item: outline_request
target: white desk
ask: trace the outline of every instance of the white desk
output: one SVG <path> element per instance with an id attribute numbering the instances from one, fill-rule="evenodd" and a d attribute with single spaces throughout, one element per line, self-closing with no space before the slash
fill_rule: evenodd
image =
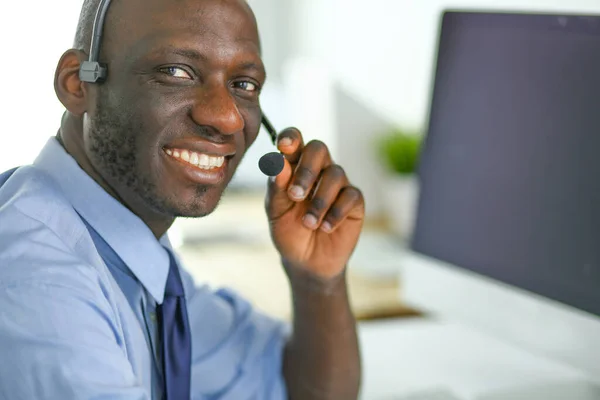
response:
<path id="1" fill-rule="evenodd" d="M 478 400 L 492 389 L 514 389 L 519 386 L 527 387 L 540 385 L 545 386 L 573 382 L 585 382 L 587 377 L 573 369 L 525 352 L 517 348 L 455 324 L 422 319 L 361 323 L 359 332 L 362 351 L 364 376 L 361 400 L 392 400 L 395 396 L 437 387 L 451 388 L 458 397 L 467 400 Z M 574 397 L 555 397 L 561 400 L 574 400 Z M 505 395 L 502 400 L 509 400 Z"/>
<path id="2" fill-rule="evenodd" d="M 600 325 L 596 319 L 546 299 L 474 274 L 462 269 L 403 250 L 394 240 L 382 235 L 364 235 L 354 257 L 356 268 L 366 268 L 364 274 L 385 275 L 401 274 L 401 298 L 416 307 L 443 317 L 444 321 L 412 319 L 383 322 L 361 323 L 360 332 L 364 361 L 363 400 L 392 400 L 396 396 L 439 386 L 453 389 L 457 396 L 466 400 L 499 400 L 481 396 L 492 390 L 527 388 L 538 386 L 545 388 L 552 387 L 552 393 L 541 396 L 504 395 L 500 400 L 550 400 L 555 393 L 558 400 L 600 399 L 600 393 L 588 396 L 583 382 L 593 379 L 600 385 L 600 376 L 588 377 L 582 371 L 599 371 Z M 581 396 L 575 393 L 581 390 L 573 384 L 583 387 Z"/>

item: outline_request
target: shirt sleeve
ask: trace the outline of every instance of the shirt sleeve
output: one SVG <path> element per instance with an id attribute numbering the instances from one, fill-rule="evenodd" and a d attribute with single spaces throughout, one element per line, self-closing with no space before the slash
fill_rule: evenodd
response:
<path id="1" fill-rule="evenodd" d="M 59 239 L 33 222 L 19 219 L 21 224 L 31 222 L 32 226 L 20 227 L 26 234 L 21 235 L 6 226 L 0 230 L 0 399 L 13 400 L 72 400 L 103 399 L 126 400 L 150 400 L 150 396 L 138 383 L 121 345 L 113 310 L 104 296 L 96 272 L 92 267 L 86 266 L 65 250 Z"/>
<path id="2" fill-rule="evenodd" d="M 284 349 L 290 332 L 289 325 L 264 315 L 257 311 L 245 300 L 231 290 L 225 289 L 214 291 L 205 286 L 195 287 L 192 278 L 184 271 L 182 275 L 186 286 L 188 312 L 192 334 L 192 400 L 283 400 L 288 398 L 282 370 Z"/>

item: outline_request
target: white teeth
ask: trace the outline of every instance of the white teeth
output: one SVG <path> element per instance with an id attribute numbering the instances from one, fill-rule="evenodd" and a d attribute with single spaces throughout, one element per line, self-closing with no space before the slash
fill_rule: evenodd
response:
<path id="1" fill-rule="evenodd" d="M 181 153 L 181 159 L 187 162 L 191 161 L 190 160 L 190 155 L 188 151 L 187 150 L 183 150 Z"/>
<path id="2" fill-rule="evenodd" d="M 199 160 L 198 165 L 202 167 L 209 168 L 210 166 L 210 157 L 204 154 L 201 154 L 199 158 Z"/>
<path id="3" fill-rule="evenodd" d="M 185 150 L 169 149 L 165 149 L 165 152 L 170 156 L 177 158 L 202 169 L 208 169 L 208 170 L 222 167 L 225 161 L 225 157 L 221 156 L 217 157 Z"/>
<path id="4" fill-rule="evenodd" d="M 190 163 L 194 165 L 198 165 L 199 161 L 199 158 L 197 153 L 193 152 L 191 155 L 190 159 Z"/>

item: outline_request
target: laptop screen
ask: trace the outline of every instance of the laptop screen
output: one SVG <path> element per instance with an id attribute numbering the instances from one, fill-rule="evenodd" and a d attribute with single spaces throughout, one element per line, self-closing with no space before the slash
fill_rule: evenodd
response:
<path id="1" fill-rule="evenodd" d="M 420 199 L 412 246 L 416 251 L 595 314 L 600 316 L 600 17 L 459 12 L 447 12 L 443 16 L 428 130 L 420 165 Z"/>

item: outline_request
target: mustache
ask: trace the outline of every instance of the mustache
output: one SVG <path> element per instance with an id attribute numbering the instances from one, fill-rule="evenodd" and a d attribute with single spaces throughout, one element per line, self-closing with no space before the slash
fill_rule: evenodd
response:
<path id="1" fill-rule="evenodd" d="M 192 129 L 188 131 L 192 136 L 206 140 L 217 144 L 221 144 L 225 145 L 230 144 L 234 144 L 235 141 L 234 134 L 224 134 L 215 128 L 210 126 L 203 126 L 197 125 Z"/>

